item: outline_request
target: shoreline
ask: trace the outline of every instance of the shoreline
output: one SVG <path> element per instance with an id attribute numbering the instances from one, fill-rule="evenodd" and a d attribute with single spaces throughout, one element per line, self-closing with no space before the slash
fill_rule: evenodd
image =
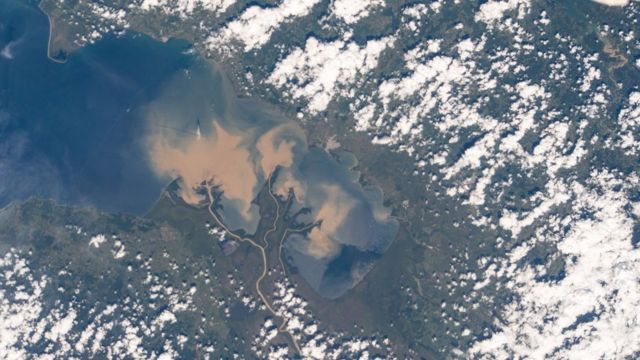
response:
<path id="1" fill-rule="evenodd" d="M 296 338 L 293 333 L 285 328 L 287 323 L 287 319 L 273 308 L 261 290 L 260 284 L 267 274 L 269 270 L 268 260 L 266 250 L 268 246 L 266 239 L 268 235 L 277 229 L 277 223 L 279 219 L 279 203 L 272 193 L 270 187 L 268 190 L 273 199 L 276 201 L 277 211 L 273 227 L 264 235 L 263 242 L 266 242 L 264 247 L 248 237 L 243 237 L 231 231 L 221 220 L 213 210 L 214 200 L 212 193 L 212 185 L 208 183 L 204 186 L 206 186 L 208 201 L 209 202 L 207 209 L 214 222 L 231 236 L 241 242 L 247 242 L 252 246 L 258 249 L 262 258 L 263 268 L 261 273 L 255 283 L 255 289 L 267 309 L 274 317 L 281 318 L 284 322 L 277 328 L 281 332 L 286 332 L 289 336 L 298 354 L 301 354 L 301 349 Z"/>
<path id="2" fill-rule="evenodd" d="M 52 61 L 59 64 L 64 64 L 68 61 L 66 60 L 60 60 L 55 58 L 51 56 L 51 44 L 54 27 L 53 22 L 50 16 L 47 12 L 43 11 L 42 8 L 38 7 L 47 18 L 49 25 L 49 30 L 47 42 L 47 48 L 46 52 L 47 58 L 48 58 Z"/>

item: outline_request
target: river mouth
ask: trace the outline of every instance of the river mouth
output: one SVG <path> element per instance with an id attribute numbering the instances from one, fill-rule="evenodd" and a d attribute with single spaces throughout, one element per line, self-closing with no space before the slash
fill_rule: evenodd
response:
<path id="1" fill-rule="evenodd" d="M 201 206 L 206 199 L 201 188 L 203 181 L 215 185 L 219 198 L 216 209 L 225 227 L 249 235 L 257 233 L 260 220 L 259 209 L 254 200 L 268 181 L 271 192 L 281 200 L 292 197 L 293 203 L 286 215 L 301 227 L 309 227 L 308 231 L 291 234 L 284 244 L 284 256 L 319 294 L 329 298 L 339 297 L 358 283 L 393 241 L 399 226 L 384 206 L 381 190 L 373 187 L 363 187 L 359 182 L 359 173 L 352 169 L 358 164 L 353 156 L 342 150 L 328 151 L 308 144 L 304 132 L 296 122 L 277 113 L 269 106 L 258 101 L 238 99 L 221 70 L 207 60 L 197 59 L 187 71 L 178 73 L 166 86 L 164 92 L 143 110 L 148 128 L 145 141 L 149 160 L 157 175 L 168 179 L 179 178 L 179 194 L 184 201 L 195 206 Z"/>
<path id="2" fill-rule="evenodd" d="M 341 296 L 360 281 L 394 239 L 398 225 L 383 205 L 380 190 L 359 184 L 355 160 L 308 144 L 304 131 L 295 121 L 280 114 L 269 105 L 253 99 L 239 99 L 222 71 L 214 64 L 194 54 L 188 43 L 172 40 L 164 44 L 134 33 L 118 37 L 108 37 L 72 53 L 64 63 L 55 62 L 47 57 L 48 25 L 46 17 L 34 8 L 11 3 L 0 8 L 0 17 L 5 25 L 0 30 L 0 48 L 6 49 L 0 61 L 0 147 L 0 205 L 34 196 L 54 199 L 67 204 L 94 206 L 107 211 L 143 215 L 151 208 L 167 185 L 178 179 L 178 194 L 187 204 L 202 208 L 207 201 L 201 190 L 203 181 L 215 185 L 219 200 L 215 209 L 227 228 L 250 236 L 259 232 L 260 217 L 255 198 L 270 178 L 270 188 L 281 201 L 293 195 L 289 217 L 309 231 L 291 234 L 284 242 L 283 256 L 320 295 L 330 298 Z"/>

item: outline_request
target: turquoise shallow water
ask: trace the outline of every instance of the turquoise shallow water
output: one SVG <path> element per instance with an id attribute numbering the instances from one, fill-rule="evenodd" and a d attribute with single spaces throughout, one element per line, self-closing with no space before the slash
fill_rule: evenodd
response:
<path id="1" fill-rule="evenodd" d="M 254 233 L 259 221 L 259 211 L 253 200 L 277 165 L 281 166 L 273 183 L 281 194 L 286 194 L 289 186 L 294 186 L 297 201 L 292 211 L 309 210 L 299 221 L 322 223 L 306 237 L 295 236 L 287 241 L 286 258 L 321 295 L 331 298 L 338 297 L 357 284 L 389 246 L 397 231 L 397 223 L 386 215 L 379 190 L 362 187 L 357 181 L 360 174 L 350 169 L 358 163 L 354 156 L 344 151 L 334 156 L 317 147 L 308 147 L 304 133 L 295 122 L 284 117 L 267 104 L 254 100 L 237 98 L 225 76 L 217 67 L 194 54 L 187 43 L 176 41 L 161 43 L 144 36 L 132 34 L 117 38 L 108 37 L 71 54 L 66 63 L 56 63 L 46 57 L 48 26 L 46 17 L 36 8 L 14 1 L 0 2 L 0 180 L 0 205 L 33 196 L 48 197 L 67 203 L 93 206 L 108 211 L 142 214 L 152 206 L 165 186 L 177 178 L 181 178 L 181 194 L 186 201 L 197 204 L 202 195 L 193 189 L 203 180 L 213 180 L 222 192 L 217 210 L 228 227 L 250 234 Z"/>

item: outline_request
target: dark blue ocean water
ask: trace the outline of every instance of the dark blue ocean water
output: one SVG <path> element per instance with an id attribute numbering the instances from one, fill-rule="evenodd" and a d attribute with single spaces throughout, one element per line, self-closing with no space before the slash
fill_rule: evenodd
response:
<path id="1" fill-rule="evenodd" d="M 146 161 L 139 139 L 143 128 L 139 108 L 156 96 L 163 83 L 177 72 L 189 67 L 194 57 L 185 53 L 188 44 L 174 40 L 164 44 L 139 35 L 129 35 L 118 38 L 107 38 L 72 53 L 64 64 L 54 62 L 47 58 L 48 24 L 47 17 L 36 8 L 20 1 L 0 0 L 0 151 L 0 208 L 13 200 L 38 195 L 79 204 L 92 204 L 106 210 L 139 213 L 146 211 L 157 198 L 166 182 L 154 176 Z"/>

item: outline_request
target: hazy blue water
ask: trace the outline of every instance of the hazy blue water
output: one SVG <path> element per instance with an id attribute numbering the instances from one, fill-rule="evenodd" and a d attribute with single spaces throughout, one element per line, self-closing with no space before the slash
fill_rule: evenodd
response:
<path id="1" fill-rule="evenodd" d="M 18 1 L 0 1 L 0 49 L 4 50 L 0 59 L 0 207 L 14 199 L 20 199 L 34 195 L 47 196 L 74 203 L 98 205 L 102 209 L 139 213 L 148 209 L 166 183 L 153 175 L 146 162 L 138 139 L 143 129 L 137 109 L 154 97 L 168 78 L 189 65 L 194 57 L 184 54 L 185 44 L 178 42 L 163 44 L 142 36 L 127 36 L 118 39 L 107 38 L 73 53 L 65 64 L 55 63 L 46 57 L 48 26 L 47 18 L 37 9 Z"/>
<path id="2" fill-rule="evenodd" d="M 48 26 L 46 17 L 37 9 L 15 1 L 2 1 L 0 5 L 0 207 L 13 200 L 32 196 L 51 197 L 67 203 L 88 204 L 110 211 L 142 213 L 151 207 L 164 187 L 176 175 L 150 168 L 153 161 L 149 141 L 158 130 L 180 150 L 203 140 L 197 135 L 198 125 L 202 139 L 213 137 L 213 121 L 236 134 L 243 134 L 241 148 L 250 150 L 248 170 L 256 175 L 253 191 L 257 192 L 267 181 L 268 175 L 259 170 L 260 155 L 256 144 L 262 135 L 283 124 L 294 126 L 277 137 L 295 140 L 292 174 L 306 189 L 304 201 L 296 206 L 318 210 L 327 200 L 326 186 L 336 187 L 355 204 L 331 236 L 337 247 L 336 252 L 318 258 L 308 254 L 304 237 L 296 236 L 287 241 L 287 254 L 292 263 L 312 286 L 325 297 L 338 297 L 357 284 L 389 246 L 397 232 L 397 223 L 391 219 L 375 218 L 382 208 L 382 196 L 378 190 L 361 186 L 357 181 L 359 174 L 351 169 L 358 163 L 351 153 L 339 151 L 333 156 L 319 148 L 308 149 L 304 133 L 270 106 L 259 101 L 238 99 L 221 71 L 211 64 L 191 53 L 187 44 L 177 41 L 164 44 L 139 35 L 105 39 L 72 53 L 65 64 L 55 63 L 46 57 Z M 227 199 L 223 193 L 218 211 L 229 227 L 253 233 L 259 221 L 257 205 L 253 204 L 249 215 L 240 211 L 242 204 L 236 199 Z M 209 166 L 208 151 L 203 158 L 189 157 L 188 165 Z"/>
<path id="3" fill-rule="evenodd" d="M 308 182 L 307 203 L 322 203 L 322 185 L 337 185 L 349 196 L 357 200 L 357 204 L 348 214 L 345 220 L 333 235 L 339 244 L 338 254 L 329 258 L 317 258 L 304 253 L 304 239 L 297 235 L 292 236 L 285 246 L 286 252 L 292 263 L 317 292 L 328 298 L 337 298 L 356 285 L 388 248 L 398 231 L 398 224 L 395 220 L 379 221 L 375 219 L 374 211 L 382 207 L 382 195 L 378 189 L 371 187 L 363 187 L 355 180 L 358 173 L 348 170 L 358 162 L 353 155 L 340 151 L 342 163 L 337 161 L 325 151 L 317 148 L 311 148 L 300 163 L 298 168 L 303 178 L 313 180 Z"/>

